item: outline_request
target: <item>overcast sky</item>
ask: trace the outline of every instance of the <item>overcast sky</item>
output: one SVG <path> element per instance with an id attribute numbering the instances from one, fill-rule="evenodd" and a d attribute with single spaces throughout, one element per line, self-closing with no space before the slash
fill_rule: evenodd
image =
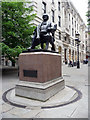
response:
<path id="1" fill-rule="evenodd" d="M 88 0 L 69 0 L 72 1 L 73 4 L 78 11 L 80 15 L 85 23 L 86 24 L 87 24 L 87 20 L 86 13 L 88 10 Z"/>

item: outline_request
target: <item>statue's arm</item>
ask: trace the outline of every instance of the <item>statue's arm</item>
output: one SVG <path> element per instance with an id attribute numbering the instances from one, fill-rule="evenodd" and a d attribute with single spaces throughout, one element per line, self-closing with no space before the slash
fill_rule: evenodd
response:
<path id="1" fill-rule="evenodd" d="M 40 28 L 41 24 L 40 23 L 37 27 L 37 37 L 35 38 L 39 39 L 40 37 Z"/>
<path id="2" fill-rule="evenodd" d="M 57 24 L 54 25 L 53 23 L 49 23 L 49 30 L 50 28 L 52 33 L 56 31 L 57 27 Z"/>

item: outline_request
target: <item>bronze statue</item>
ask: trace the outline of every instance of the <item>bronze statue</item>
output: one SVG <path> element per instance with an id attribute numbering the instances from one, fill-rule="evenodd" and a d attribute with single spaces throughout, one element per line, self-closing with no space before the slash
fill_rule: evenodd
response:
<path id="1" fill-rule="evenodd" d="M 35 47 L 36 46 L 40 44 L 41 44 L 41 48 L 43 49 L 43 44 L 46 43 L 46 48 L 45 48 L 47 51 L 49 44 L 49 42 L 52 46 L 51 50 L 55 51 L 55 47 L 54 43 L 55 39 L 54 38 L 54 34 L 57 28 L 57 24 L 53 25 L 51 24 L 53 23 L 48 22 L 49 16 L 47 14 L 43 14 L 43 22 L 37 26 L 35 30 L 34 31 L 33 35 L 32 46 L 27 49 L 34 49 Z"/>

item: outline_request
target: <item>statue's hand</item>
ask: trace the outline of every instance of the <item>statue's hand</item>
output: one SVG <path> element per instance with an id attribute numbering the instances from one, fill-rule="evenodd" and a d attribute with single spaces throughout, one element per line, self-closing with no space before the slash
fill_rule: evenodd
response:
<path id="1" fill-rule="evenodd" d="M 37 40 L 41 40 L 40 39 L 39 35 L 38 37 L 36 37 Z"/>

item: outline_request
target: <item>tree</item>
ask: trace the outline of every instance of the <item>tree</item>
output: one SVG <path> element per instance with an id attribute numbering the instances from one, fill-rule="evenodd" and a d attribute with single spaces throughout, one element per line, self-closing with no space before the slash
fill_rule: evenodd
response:
<path id="1" fill-rule="evenodd" d="M 19 55 L 21 51 L 26 49 L 26 48 L 30 46 L 31 42 L 31 36 L 33 32 L 33 31 L 35 28 L 31 22 L 35 17 L 35 14 L 32 14 L 33 9 L 32 7 L 28 7 L 27 4 L 29 3 L 17 2 L 2 2 L 2 36 L 3 40 L 2 41 L 3 43 L 1 44 L 2 48 L 2 53 L 8 57 L 12 62 L 15 61 L 15 57 Z"/>
<path id="2" fill-rule="evenodd" d="M 3 55 L 7 58 L 12 61 L 12 66 L 15 66 L 15 61 L 16 57 L 18 57 L 21 52 L 27 49 L 24 48 L 19 46 L 14 47 L 16 48 L 11 48 L 3 43 L 1 43 L 0 46 L 0 48 L 2 48 L 2 56 Z M 0 50 L 1 50 L 1 49 L 0 49 Z"/>

